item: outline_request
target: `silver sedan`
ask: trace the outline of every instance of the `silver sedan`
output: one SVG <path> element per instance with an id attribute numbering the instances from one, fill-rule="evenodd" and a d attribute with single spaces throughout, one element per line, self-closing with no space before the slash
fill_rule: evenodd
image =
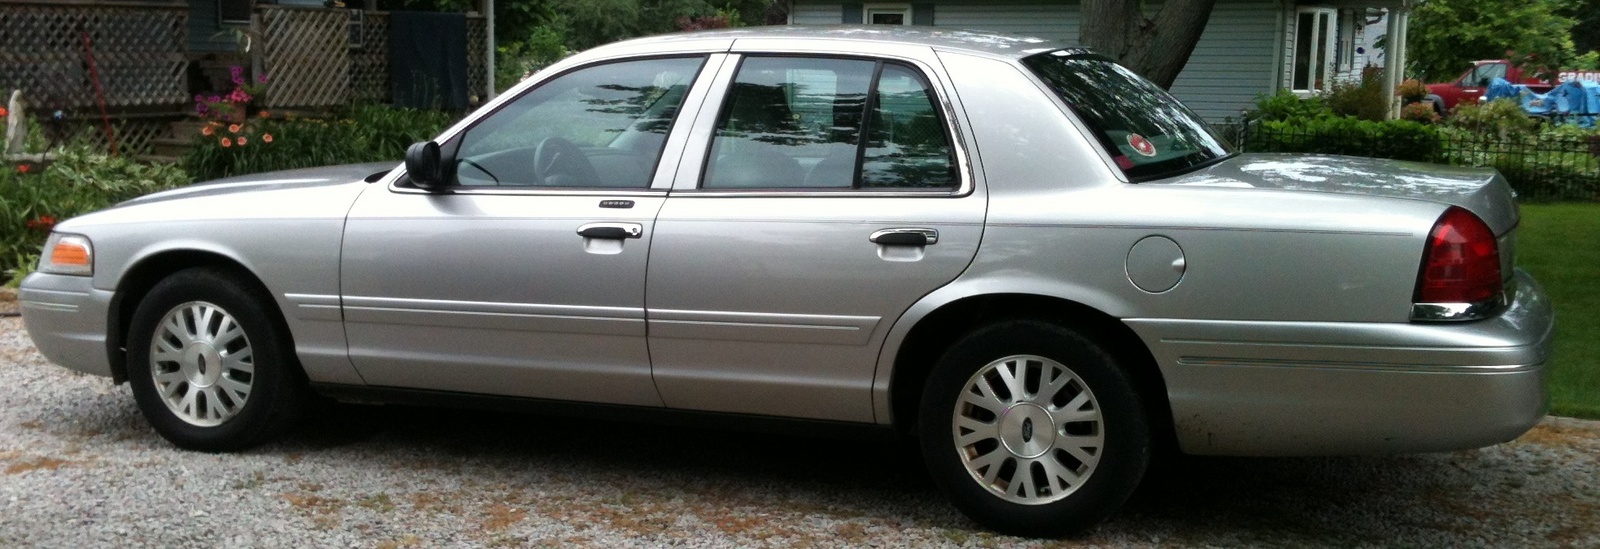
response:
<path id="1" fill-rule="evenodd" d="M 1156 447 L 1197 454 L 1265 456 L 1438 451 L 1486 446 L 1518 437 L 1541 417 L 1553 314 L 1539 286 L 1513 266 L 1518 210 L 1504 178 L 1494 171 L 1342 157 L 1238 154 L 1168 94 L 1100 55 L 1043 40 L 927 29 L 778 28 L 671 35 L 617 43 L 579 54 L 543 71 L 407 154 L 404 165 L 343 166 L 230 179 L 149 196 L 58 224 L 20 295 L 25 321 L 41 352 L 66 367 L 127 382 L 149 423 L 175 445 L 203 451 L 231 451 L 263 442 L 293 424 L 313 394 L 357 402 L 418 402 L 663 421 L 719 421 L 739 428 L 860 430 L 916 436 L 933 477 L 962 511 L 997 531 L 1046 537 L 1085 529 L 1114 512 L 1140 481 Z"/>

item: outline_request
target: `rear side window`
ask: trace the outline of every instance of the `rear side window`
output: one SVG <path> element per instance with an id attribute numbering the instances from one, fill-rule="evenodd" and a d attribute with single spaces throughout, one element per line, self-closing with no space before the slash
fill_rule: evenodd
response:
<path id="1" fill-rule="evenodd" d="M 742 62 L 718 119 L 702 185 L 706 189 L 780 189 L 843 190 L 952 189 L 958 181 L 950 143 L 930 85 L 920 72 L 906 65 L 856 59 L 779 57 L 748 57 Z"/>
<path id="2" fill-rule="evenodd" d="M 1163 90 L 1124 67 L 1097 55 L 1062 50 L 1025 58 L 1022 62 L 1051 87 L 1092 131 L 1118 166 L 1132 182 L 1173 176 L 1214 162 L 1232 153 L 1200 118 Z"/>

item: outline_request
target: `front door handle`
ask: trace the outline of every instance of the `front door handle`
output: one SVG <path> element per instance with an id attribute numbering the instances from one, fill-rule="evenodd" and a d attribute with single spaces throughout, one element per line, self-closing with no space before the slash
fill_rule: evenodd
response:
<path id="1" fill-rule="evenodd" d="M 868 240 L 877 244 L 891 246 L 924 246 L 936 244 L 938 240 L 938 231 L 934 229 L 920 228 L 892 228 L 877 231 L 871 234 Z"/>
<path id="2" fill-rule="evenodd" d="M 620 240 L 641 238 L 643 230 L 643 225 L 635 223 L 591 223 L 580 226 L 576 234 L 585 238 Z"/>

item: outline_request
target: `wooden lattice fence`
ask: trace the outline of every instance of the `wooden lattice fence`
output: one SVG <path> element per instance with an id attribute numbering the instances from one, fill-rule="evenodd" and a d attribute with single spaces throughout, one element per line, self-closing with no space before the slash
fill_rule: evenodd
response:
<path id="1" fill-rule="evenodd" d="M 106 105 L 110 108 L 180 107 L 187 99 L 185 75 L 188 63 L 184 55 L 187 7 L 181 6 L 21 3 L 0 3 L 0 90 L 22 89 L 30 104 L 46 110 L 72 110 L 97 108 L 98 102 L 86 55 L 83 35 L 88 33 Z"/>
<path id="2" fill-rule="evenodd" d="M 273 82 L 268 89 L 265 105 L 269 107 L 322 107 L 357 102 L 388 103 L 391 92 L 388 55 L 389 13 L 369 10 L 363 14 L 362 44 L 355 48 L 349 47 L 347 29 L 349 14 L 342 10 L 311 10 L 265 6 L 259 9 L 259 23 L 266 43 L 263 68 Z M 469 96 L 482 98 L 487 84 L 486 57 L 487 21 L 483 16 L 467 15 L 467 87 Z"/>
<path id="3" fill-rule="evenodd" d="M 350 93 L 350 73 L 351 61 L 348 49 L 348 14 L 341 10 L 273 8 L 260 10 L 258 14 L 263 41 L 263 69 L 270 79 L 263 103 L 266 107 L 331 107 L 346 104 Z"/>

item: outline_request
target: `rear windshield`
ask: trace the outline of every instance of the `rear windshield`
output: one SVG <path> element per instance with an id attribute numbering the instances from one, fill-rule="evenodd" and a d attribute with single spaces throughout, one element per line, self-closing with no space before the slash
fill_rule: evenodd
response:
<path id="1" fill-rule="evenodd" d="M 1062 50 L 1028 57 L 1022 62 L 1052 88 L 1095 134 L 1115 162 L 1131 181 L 1149 180 L 1175 175 L 1229 156 L 1232 152 L 1224 142 L 1212 133 L 1206 123 L 1159 87 L 1106 58 L 1081 51 Z"/>

